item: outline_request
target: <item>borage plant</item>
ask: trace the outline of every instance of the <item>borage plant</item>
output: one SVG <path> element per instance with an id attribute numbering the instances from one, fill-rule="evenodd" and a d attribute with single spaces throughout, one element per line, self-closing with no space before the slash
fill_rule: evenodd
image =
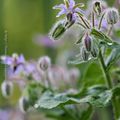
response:
<path id="1" fill-rule="evenodd" d="M 56 23 L 53 27 L 50 32 L 50 37 L 54 40 L 59 40 L 68 30 L 73 28 L 74 25 L 79 26 L 80 30 L 80 37 L 75 41 L 76 47 L 80 47 L 80 52 L 74 60 L 70 60 L 68 64 L 79 64 L 77 65 L 85 68 L 81 69 L 81 78 L 84 82 L 80 85 L 77 85 L 77 80 L 80 72 L 76 69 L 61 68 L 61 67 L 51 65 L 50 59 L 47 57 L 43 57 L 37 62 L 33 61 L 25 62 L 23 55 L 19 56 L 15 54 L 11 57 L 7 56 L 2 56 L 1 59 L 3 63 L 8 65 L 9 68 L 8 73 L 8 78 L 5 80 L 14 79 L 22 79 L 16 82 L 21 82 L 22 90 L 22 96 L 19 101 L 21 110 L 24 112 L 33 109 L 33 108 L 45 113 L 49 117 L 51 117 L 60 120 L 67 120 L 65 119 L 74 120 L 90 120 L 95 108 L 98 107 L 106 107 L 112 105 L 114 116 L 115 120 L 120 120 L 120 99 L 119 72 L 120 72 L 118 60 L 120 56 L 120 45 L 118 40 L 115 35 L 116 31 L 115 27 L 119 25 L 119 14 L 117 8 L 108 8 L 106 3 L 102 1 L 98 0 L 93 1 L 87 11 L 80 9 L 84 7 L 84 4 L 82 3 L 75 4 L 75 0 L 64 0 L 64 4 L 57 5 L 52 8 L 57 9 L 61 9 L 57 16 L 58 17 L 64 14 L 64 17 Z M 10 81 L 5 81 L 2 85 L 3 96 L 8 97 L 12 92 L 13 86 Z M 104 75 L 101 75 L 100 67 L 102 70 Z"/>

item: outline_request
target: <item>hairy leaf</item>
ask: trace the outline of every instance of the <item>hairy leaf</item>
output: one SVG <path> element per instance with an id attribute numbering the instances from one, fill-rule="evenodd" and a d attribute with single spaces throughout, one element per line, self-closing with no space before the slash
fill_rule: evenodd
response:
<path id="1" fill-rule="evenodd" d="M 110 38 L 104 33 L 93 28 L 91 32 L 91 33 L 94 37 L 103 41 L 105 41 L 109 43 L 112 43 L 113 42 L 111 38 Z"/>
<path id="2" fill-rule="evenodd" d="M 87 103 L 96 107 L 104 107 L 108 105 L 112 97 L 112 91 L 108 90 L 105 91 L 97 95 L 89 95 L 81 98 L 77 98 L 69 97 L 62 93 L 63 94 L 58 94 L 54 95 L 52 92 L 48 91 L 43 94 L 37 102 L 36 105 L 37 103 L 38 107 L 44 108 L 47 109 L 51 109 L 62 105 L 75 104 Z"/>
<path id="3" fill-rule="evenodd" d="M 120 48 L 114 48 L 111 53 L 108 57 L 106 61 L 107 70 L 109 70 L 112 65 L 120 58 Z"/>

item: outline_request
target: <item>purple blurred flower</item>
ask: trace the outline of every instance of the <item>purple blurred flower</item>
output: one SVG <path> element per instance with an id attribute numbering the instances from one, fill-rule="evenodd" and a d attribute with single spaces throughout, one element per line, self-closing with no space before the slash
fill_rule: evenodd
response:
<path id="1" fill-rule="evenodd" d="M 17 54 L 13 54 L 12 57 L 8 56 L 3 56 L 1 57 L 2 63 L 7 65 L 15 72 L 17 70 L 18 66 L 23 65 L 25 62 L 25 60 L 23 55 L 18 56 Z"/>
<path id="2" fill-rule="evenodd" d="M 84 12 L 78 7 L 82 7 L 85 5 L 81 3 L 79 4 L 75 4 L 75 1 L 73 0 L 64 0 L 65 2 L 65 4 L 62 4 L 54 6 L 53 9 L 60 9 L 60 11 L 57 15 L 56 17 L 60 17 L 60 16 L 65 14 L 66 15 L 71 14 L 73 19 L 77 18 L 76 17 L 76 13 L 78 13 L 83 14 Z"/>
<path id="3" fill-rule="evenodd" d="M 41 45 L 45 47 L 55 47 L 61 44 L 61 41 L 57 41 L 55 42 L 48 37 L 49 36 L 36 35 L 33 39 L 33 40 L 37 45 Z"/>
<path id="4" fill-rule="evenodd" d="M 9 116 L 9 111 L 5 110 L 0 110 L 0 120 L 9 120 L 10 114 Z"/>

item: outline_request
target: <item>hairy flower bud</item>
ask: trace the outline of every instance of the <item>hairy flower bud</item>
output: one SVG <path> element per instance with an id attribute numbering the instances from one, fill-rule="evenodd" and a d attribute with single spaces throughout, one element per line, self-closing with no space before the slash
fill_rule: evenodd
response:
<path id="1" fill-rule="evenodd" d="M 109 25 L 110 24 L 116 24 L 118 22 L 119 18 L 119 14 L 117 9 L 115 8 L 109 8 L 107 11 L 106 15 L 106 19 Z"/>
<path id="2" fill-rule="evenodd" d="M 22 96 L 19 100 L 19 106 L 20 110 L 24 113 L 28 110 L 29 106 L 29 99 L 26 97 Z"/>
<path id="3" fill-rule="evenodd" d="M 92 51 L 91 49 L 91 54 L 93 57 L 97 57 L 98 52 L 97 54 L 98 51 L 93 47 Z"/>
<path id="4" fill-rule="evenodd" d="M 6 98 L 7 98 L 12 95 L 13 91 L 13 83 L 9 81 L 4 81 L 1 85 L 2 95 Z"/>
<path id="5" fill-rule="evenodd" d="M 38 62 L 39 64 L 40 69 L 44 71 L 46 71 L 51 65 L 51 61 L 49 57 L 47 56 L 43 56 L 45 57 L 41 57 Z"/>
<path id="6" fill-rule="evenodd" d="M 62 21 L 58 21 L 53 27 L 50 32 L 50 37 L 55 40 L 59 39 L 64 33 L 66 31 L 65 24 L 65 20 L 60 20 Z"/>
<path id="7" fill-rule="evenodd" d="M 97 1 L 94 1 L 93 5 L 93 9 L 96 14 L 99 15 L 100 15 L 102 10 L 100 9 L 102 9 L 101 6 L 101 1 L 99 0 L 95 0 Z"/>
<path id="8" fill-rule="evenodd" d="M 84 47 L 81 49 L 81 54 L 84 61 L 87 61 L 89 57 L 89 54 Z"/>
<path id="9" fill-rule="evenodd" d="M 84 39 L 84 44 L 87 51 L 91 51 L 91 37 L 87 34 L 89 33 L 86 33 L 84 38 L 83 41 Z"/>

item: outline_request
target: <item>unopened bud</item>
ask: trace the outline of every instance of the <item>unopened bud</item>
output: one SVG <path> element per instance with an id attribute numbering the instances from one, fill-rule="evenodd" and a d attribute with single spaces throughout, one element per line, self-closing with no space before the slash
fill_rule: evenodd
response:
<path id="1" fill-rule="evenodd" d="M 4 81 L 1 85 L 2 95 L 6 98 L 10 97 L 12 95 L 13 91 L 13 83 L 9 81 Z"/>
<path id="2" fill-rule="evenodd" d="M 22 96 L 19 100 L 19 107 L 22 113 L 23 112 L 24 113 L 28 110 L 29 106 L 29 99 L 26 97 Z"/>
<path id="3" fill-rule="evenodd" d="M 91 37 L 87 34 L 89 33 L 86 33 L 84 38 L 83 41 L 84 39 L 84 44 L 87 51 L 91 51 Z"/>
<path id="4" fill-rule="evenodd" d="M 50 37 L 55 40 L 59 39 L 64 33 L 66 31 L 65 24 L 65 20 L 60 20 L 62 21 L 58 21 L 53 27 L 50 32 Z"/>
<path id="5" fill-rule="evenodd" d="M 39 64 L 40 69 L 44 71 L 46 71 L 51 65 L 51 61 L 49 57 L 47 56 L 43 56 L 45 57 L 41 57 L 38 62 Z"/>
<path id="6" fill-rule="evenodd" d="M 98 51 L 94 46 L 91 51 L 91 55 L 94 57 L 97 57 L 98 55 Z"/>
<path id="7" fill-rule="evenodd" d="M 107 11 L 106 15 L 106 19 L 109 25 L 110 23 L 112 25 L 117 23 L 119 19 L 119 14 L 117 9 L 115 8 L 109 8 Z"/>
<path id="8" fill-rule="evenodd" d="M 81 51 L 83 60 L 86 61 L 88 60 L 89 56 L 89 54 L 84 47 L 81 49 Z"/>
<path id="9" fill-rule="evenodd" d="M 93 5 L 93 9 L 96 14 L 99 15 L 100 15 L 102 10 L 101 5 L 101 1 L 99 0 L 95 0 L 97 1 L 94 1 Z"/>

